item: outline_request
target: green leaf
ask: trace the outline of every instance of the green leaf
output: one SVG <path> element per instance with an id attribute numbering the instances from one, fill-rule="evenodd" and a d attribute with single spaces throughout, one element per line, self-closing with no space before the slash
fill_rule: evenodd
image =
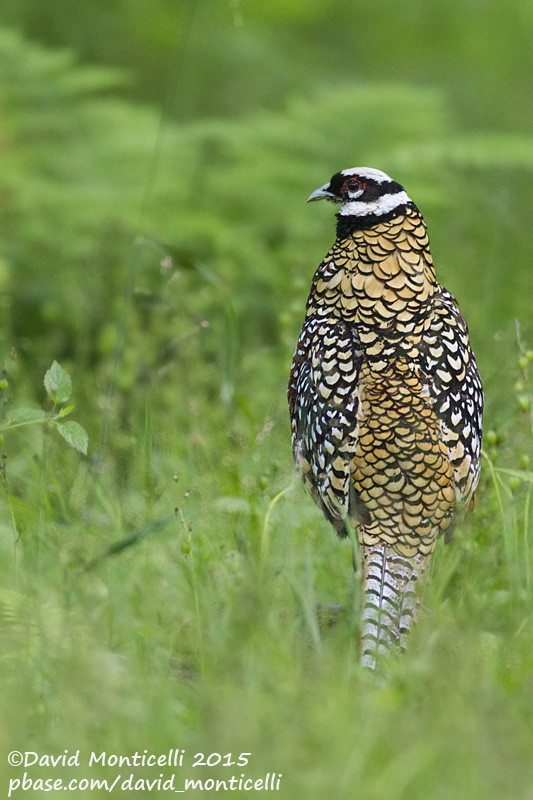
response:
<path id="1" fill-rule="evenodd" d="M 74 405 L 70 405 L 68 406 L 63 408 L 59 411 L 58 418 L 62 418 L 70 414 L 74 409 Z"/>
<path id="2" fill-rule="evenodd" d="M 22 425 L 27 423 L 45 420 L 47 416 L 46 412 L 40 409 L 25 407 L 20 407 L 7 410 L 6 414 L 6 418 L 9 424 L 8 427 L 12 425 Z"/>
<path id="3" fill-rule="evenodd" d="M 72 383 L 70 377 L 58 362 L 54 361 L 51 367 L 46 373 L 44 377 L 44 384 L 47 394 L 55 404 L 66 402 L 70 397 L 72 389 Z"/>
<path id="4" fill-rule="evenodd" d="M 73 447 L 85 455 L 87 454 L 88 442 L 88 435 L 82 426 L 78 423 L 74 421 L 68 421 L 64 423 L 54 423 L 60 435 Z"/>
<path id="5" fill-rule="evenodd" d="M 117 554 L 130 547 L 137 544 L 148 536 L 159 532 L 163 530 L 170 524 L 175 523 L 175 514 L 172 514 L 143 526 L 138 528 L 129 535 L 113 543 L 100 555 L 91 561 L 87 563 L 85 569 L 88 571 L 93 569 L 106 559 Z"/>
<path id="6" fill-rule="evenodd" d="M 495 472 L 508 476 L 512 479 L 533 483 L 533 472 L 527 471 L 520 471 L 511 469 L 503 468 L 495 468 Z"/>

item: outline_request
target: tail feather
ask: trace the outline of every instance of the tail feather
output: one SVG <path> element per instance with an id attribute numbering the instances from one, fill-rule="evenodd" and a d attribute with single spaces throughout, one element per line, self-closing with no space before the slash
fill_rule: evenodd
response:
<path id="1" fill-rule="evenodd" d="M 394 551 L 390 545 L 379 544 L 363 547 L 363 598 L 361 656 L 361 666 L 376 670 L 382 657 L 395 650 L 404 650 L 406 646 L 407 636 L 416 619 L 421 599 L 418 593 L 431 556 L 419 554 L 413 557 L 403 556 Z"/>

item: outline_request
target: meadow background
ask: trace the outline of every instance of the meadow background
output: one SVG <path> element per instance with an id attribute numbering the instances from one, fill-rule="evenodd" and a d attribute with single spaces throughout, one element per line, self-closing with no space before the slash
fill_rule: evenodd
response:
<path id="1" fill-rule="evenodd" d="M 6 781 L 23 775 L 5 762 L 8 751 L 75 752 L 142 753 L 184 748 L 189 765 L 195 753 L 252 753 L 248 767 L 183 768 L 180 779 L 281 774 L 279 798 L 389 800 L 533 798 L 532 407 L 533 355 L 531 233 L 533 210 L 533 5 L 472 0 L 448 7 L 435 0 L 398 5 L 382 0 L 154 1 L 3 0 L 0 9 L 0 228 L 1 457 L 0 576 L 0 768 Z M 293 475 L 285 388 L 312 273 L 335 236 L 332 207 L 304 203 L 309 193 L 339 169 L 359 165 L 380 167 L 406 186 L 426 217 L 439 279 L 460 299 L 486 389 L 485 454 L 476 508 L 448 546 L 438 545 L 424 611 L 405 656 L 394 663 L 384 685 L 358 668 L 356 598 L 349 545 L 340 543 Z M 58 436 L 53 418 L 73 403 L 69 417 L 90 435 L 87 456 Z M 72 379 L 72 398 L 53 406 L 42 379 L 55 360 Z M 116 769 L 29 769 L 31 777 L 115 777 Z M 334 626 L 316 618 L 315 602 L 346 604 Z M 160 769 L 134 769 L 136 777 L 158 778 Z"/>

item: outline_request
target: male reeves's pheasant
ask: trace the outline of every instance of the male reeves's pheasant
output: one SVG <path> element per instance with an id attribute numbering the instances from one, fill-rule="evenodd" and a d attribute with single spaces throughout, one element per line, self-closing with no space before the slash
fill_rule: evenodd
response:
<path id="1" fill-rule="evenodd" d="M 437 283 L 424 219 L 401 185 L 377 169 L 359 168 L 342 170 L 309 197 L 309 201 L 327 199 L 339 205 L 336 241 L 315 273 L 307 305 L 306 316 L 294 355 L 288 392 L 295 463 L 318 506 L 343 538 L 351 525 L 361 543 L 363 580 L 362 665 L 375 668 L 379 656 L 397 644 L 402 648 L 417 611 L 416 584 L 426 570 L 437 538 L 444 532 L 449 540 L 454 524 L 466 514 L 479 478 L 483 393 L 475 359 L 469 344 L 467 326 L 452 295 Z"/>

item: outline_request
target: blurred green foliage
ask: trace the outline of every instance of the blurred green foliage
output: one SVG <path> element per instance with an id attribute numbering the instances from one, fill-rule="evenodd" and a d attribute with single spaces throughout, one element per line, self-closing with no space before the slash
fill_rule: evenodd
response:
<path id="1" fill-rule="evenodd" d="M 530 88 L 533 9 L 523 1 L 505 8 L 490 0 L 448 9 L 433 0 L 394 8 L 390 3 L 304 2 L 95 2 L 4 0 L 0 10 L 0 329 L 2 413 L 7 421 L 2 448 L 0 642 L 2 655 L 3 749 L 165 750 L 252 751 L 256 773 L 283 772 L 283 797 L 448 798 L 526 798 L 531 785 L 531 549 L 532 429 L 530 217 L 533 146 Z M 287 376 L 312 273 L 334 236 L 332 209 L 305 205 L 307 195 L 339 169 L 359 164 L 384 169 L 404 184 L 427 218 L 439 279 L 460 299 L 487 389 L 485 466 L 476 510 L 448 548 L 439 547 L 424 614 L 405 658 L 392 666 L 389 684 L 378 686 L 357 668 L 357 615 L 350 606 L 350 551 L 339 542 L 292 476 L 285 394 Z M 87 460 L 41 426 L 9 428 L 17 409 L 53 412 L 41 376 L 55 359 L 73 378 L 76 418 L 90 434 Z M 331 630 L 319 626 L 313 602 L 348 604 Z"/>

